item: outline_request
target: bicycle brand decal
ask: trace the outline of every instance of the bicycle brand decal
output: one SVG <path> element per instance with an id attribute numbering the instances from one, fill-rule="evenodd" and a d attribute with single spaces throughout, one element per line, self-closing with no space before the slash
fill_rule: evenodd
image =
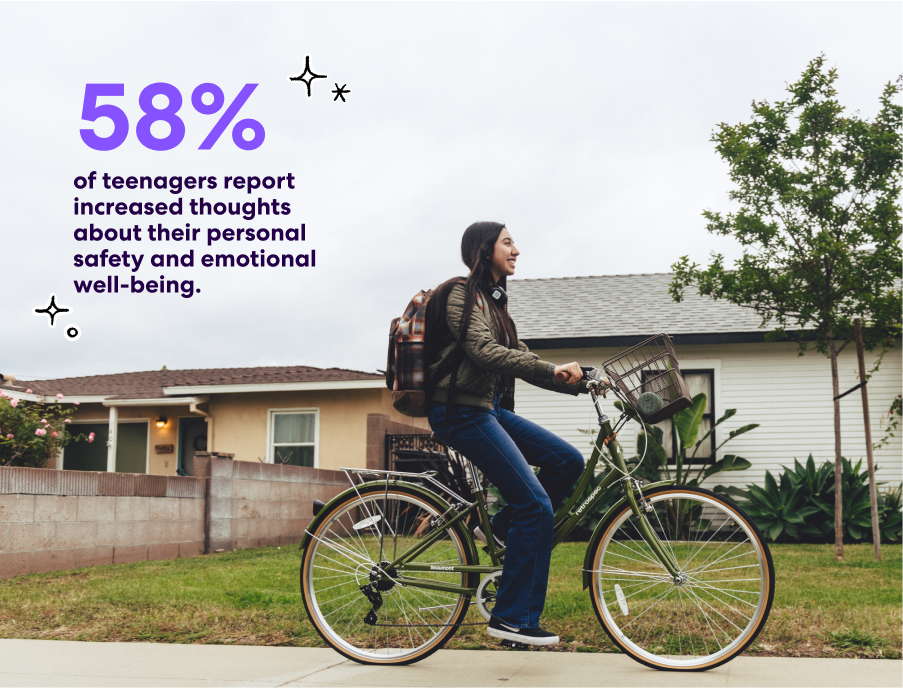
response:
<path id="1" fill-rule="evenodd" d="M 594 490 L 586 501 L 580 506 L 576 512 L 576 515 L 580 515 L 585 508 L 590 504 L 600 491 L 602 488 L 601 484 Z"/>
<path id="2" fill-rule="evenodd" d="M 433 571 L 449 571 L 454 572 L 454 567 L 444 566 L 430 566 L 430 570 Z"/>

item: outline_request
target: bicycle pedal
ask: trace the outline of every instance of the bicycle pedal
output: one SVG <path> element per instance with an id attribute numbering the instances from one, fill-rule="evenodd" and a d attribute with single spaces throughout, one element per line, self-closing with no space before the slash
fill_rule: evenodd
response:
<path id="1" fill-rule="evenodd" d="M 502 639 L 499 646 L 510 648 L 514 650 L 529 650 L 530 646 L 529 645 L 506 639 Z"/>
<path id="2" fill-rule="evenodd" d="M 482 550 L 487 556 L 491 556 L 488 546 L 483 546 Z M 502 554 L 499 558 L 500 562 L 504 562 L 504 554 Z"/>

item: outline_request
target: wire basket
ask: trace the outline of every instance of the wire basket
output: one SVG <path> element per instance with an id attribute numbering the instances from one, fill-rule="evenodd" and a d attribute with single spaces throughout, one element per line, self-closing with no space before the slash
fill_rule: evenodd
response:
<path id="1" fill-rule="evenodd" d="M 603 367 L 606 373 L 618 386 L 645 422 L 651 424 L 658 423 L 691 406 L 692 401 L 678 364 L 670 338 L 667 334 L 658 334 L 604 362 Z"/>

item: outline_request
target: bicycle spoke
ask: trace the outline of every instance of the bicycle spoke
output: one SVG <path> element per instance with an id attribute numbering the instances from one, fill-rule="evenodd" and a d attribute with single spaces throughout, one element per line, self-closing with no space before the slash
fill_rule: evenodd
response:
<path id="1" fill-rule="evenodd" d="M 393 569 L 388 565 L 428 537 L 435 538 L 417 557 L 418 563 L 427 566 L 453 566 L 469 563 L 457 532 L 431 525 L 442 513 L 420 497 L 394 492 L 380 485 L 378 492 L 371 487 L 360 489 L 318 526 L 309 548 L 306 599 L 329 643 L 351 653 L 363 661 L 394 661 L 418 654 L 449 635 L 449 628 L 462 609 L 464 594 L 430 590 L 397 582 L 405 568 Z M 416 572 L 415 577 L 463 585 L 468 574 L 429 570 Z M 379 606 L 369 599 L 378 584 L 382 602 Z M 375 611 L 376 623 L 364 623 L 371 610 Z M 367 590 L 360 590 L 361 585 L 370 586 Z"/>
<path id="2" fill-rule="evenodd" d="M 663 550 L 678 563 L 678 575 L 668 574 L 639 532 L 638 521 L 627 505 L 618 514 L 595 551 L 592 569 L 596 608 L 616 643 L 637 657 L 645 657 L 666 668 L 704 668 L 721 657 L 729 658 L 741 650 L 743 640 L 760 628 L 764 618 L 757 611 L 763 603 L 765 577 L 772 575 L 763 560 L 764 543 L 753 537 L 746 518 L 718 497 L 694 488 L 665 488 L 646 497 L 653 508 L 647 519 Z"/>

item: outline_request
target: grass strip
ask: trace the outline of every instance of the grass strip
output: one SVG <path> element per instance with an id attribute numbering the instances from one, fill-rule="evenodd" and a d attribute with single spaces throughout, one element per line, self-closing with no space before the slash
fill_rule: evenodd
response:
<path id="1" fill-rule="evenodd" d="M 272 645 L 319 647 L 324 645 L 306 617 L 298 585 L 301 554 L 295 547 L 273 547 L 157 562 L 142 562 L 26 576 L 0 581 L 0 637 L 96 641 Z M 748 653 L 758 656 L 900 658 L 903 585 L 901 577 L 901 546 L 883 546 L 883 561 L 873 562 L 871 545 L 846 545 L 844 564 L 834 563 L 832 545 L 771 545 L 777 576 L 775 602 L 767 625 Z M 542 625 L 560 635 L 562 642 L 552 651 L 617 652 L 597 621 L 581 579 L 585 543 L 564 543 L 553 552 L 549 590 Z M 462 627 L 446 647 L 456 649 L 499 649 L 498 641 L 487 636 L 481 627 Z M 482 621 L 474 607 L 467 621 Z"/>

